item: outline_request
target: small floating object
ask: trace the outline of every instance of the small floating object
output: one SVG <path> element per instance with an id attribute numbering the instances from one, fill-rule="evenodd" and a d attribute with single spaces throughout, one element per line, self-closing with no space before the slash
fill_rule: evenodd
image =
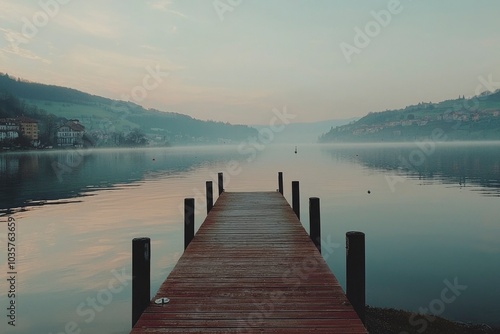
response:
<path id="1" fill-rule="evenodd" d="M 155 304 L 162 305 L 168 304 L 170 301 L 170 299 L 165 297 L 161 298 L 155 300 Z"/>
<path id="2" fill-rule="evenodd" d="M 155 161 L 157 159 L 153 158 L 152 160 Z"/>
<path id="3" fill-rule="evenodd" d="M 370 194 L 371 194 L 371 191 L 369 189 L 367 193 Z"/>
<path id="4" fill-rule="evenodd" d="M 296 155 L 297 153 L 297 146 L 295 146 L 295 151 L 294 151 Z"/>

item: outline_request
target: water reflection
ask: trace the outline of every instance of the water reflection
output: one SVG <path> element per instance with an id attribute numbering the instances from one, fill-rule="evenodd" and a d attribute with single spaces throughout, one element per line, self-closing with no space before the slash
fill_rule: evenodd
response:
<path id="1" fill-rule="evenodd" d="M 97 189 L 109 189 L 118 184 L 132 183 L 144 179 L 179 174 L 208 164 L 240 158 L 234 149 L 217 149 L 217 154 L 214 154 L 214 148 L 207 147 L 206 149 L 181 148 L 110 150 L 95 150 L 91 151 L 75 150 L 48 152 L 16 153 L 0 154 L 0 213 L 10 213 L 21 210 L 26 207 L 50 204 L 67 203 L 67 199 L 89 195 Z"/>
<path id="2" fill-rule="evenodd" d="M 0 325 L 0 333 L 60 333 L 68 321 L 75 321 L 83 333 L 129 333 L 131 289 L 129 285 L 89 323 L 77 311 L 80 304 L 98 295 L 114 277 L 112 270 L 131 272 L 130 241 L 136 237 L 151 236 L 153 245 L 151 294 L 155 293 L 183 251 L 183 198 L 200 195 L 196 203 L 203 209 L 196 217 L 197 228 L 205 218 L 202 200 L 205 182 L 221 171 L 226 171 L 229 160 L 241 161 L 241 173 L 226 177 L 228 191 L 274 190 L 277 170 L 285 174 L 285 196 L 291 201 L 290 180 L 301 180 L 301 206 L 306 210 L 309 196 L 319 196 L 322 202 L 322 236 L 336 246 L 327 263 L 345 288 L 345 231 L 360 230 L 367 234 L 367 301 L 373 305 L 417 310 L 439 296 L 444 280 L 456 277 L 470 288 L 442 315 L 453 319 L 498 324 L 498 295 L 495 291 L 500 273 L 496 264 L 500 254 L 497 198 L 480 196 L 470 191 L 459 192 L 441 184 L 447 182 L 454 187 L 474 185 L 483 192 L 490 191 L 498 194 L 498 146 L 437 147 L 434 155 L 416 169 L 405 167 L 399 157 L 409 160 L 415 145 L 397 146 L 340 146 L 300 147 L 296 155 L 292 147 L 269 147 L 251 162 L 235 148 L 189 148 L 150 150 L 95 151 L 81 157 L 70 152 L 11 154 L 1 155 L 2 208 L 17 208 L 12 216 L 19 225 L 19 297 L 30 303 L 19 303 L 20 327 L 10 332 Z M 393 174 L 433 183 L 434 187 L 420 187 L 418 182 L 407 182 L 394 192 L 390 191 L 384 176 Z M 54 163 L 73 167 L 59 179 L 53 168 Z M 308 215 L 304 212 L 301 222 L 308 227 Z M 0 300 L 6 300 L 5 291 L 0 291 Z"/>
<path id="3" fill-rule="evenodd" d="M 480 187 L 479 192 L 486 196 L 500 196 L 500 143 L 483 143 L 477 144 L 471 143 L 467 144 L 461 143 L 429 143 L 419 145 L 415 143 L 399 145 L 391 144 L 378 145 L 376 144 L 323 146 L 323 151 L 333 158 L 355 162 L 372 169 L 392 172 L 395 175 L 421 180 L 422 184 L 438 182 L 461 188 L 468 187 Z"/>

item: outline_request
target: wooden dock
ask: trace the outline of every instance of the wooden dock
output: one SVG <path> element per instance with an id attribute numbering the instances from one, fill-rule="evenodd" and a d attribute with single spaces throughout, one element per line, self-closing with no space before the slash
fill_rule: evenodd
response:
<path id="1" fill-rule="evenodd" d="M 279 192 L 254 192 L 230 193 L 224 192 L 220 197 L 173 270 L 161 287 L 130 333 L 272 333 L 276 334 L 311 333 L 368 333 L 347 299 L 339 284 L 289 205 Z M 162 305 L 155 304 L 155 300 L 164 297 L 170 298 L 169 303 Z"/>

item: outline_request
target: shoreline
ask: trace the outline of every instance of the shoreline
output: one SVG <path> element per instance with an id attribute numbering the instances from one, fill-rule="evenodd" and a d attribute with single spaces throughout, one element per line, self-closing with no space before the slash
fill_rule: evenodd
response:
<path id="1" fill-rule="evenodd" d="M 425 316 L 415 318 L 412 325 L 409 318 L 416 313 L 403 310 L 399 310 L 388 308 L 383 308 L 367 306 L 366 311 L 366 326 L 370 334 L 437 334 L 500 334 L 500 327 L 494 327 L 484 324 L 467 323 L 448 320 L 444 318 L 436 316 L 434 321 L 426 320 Z"/>

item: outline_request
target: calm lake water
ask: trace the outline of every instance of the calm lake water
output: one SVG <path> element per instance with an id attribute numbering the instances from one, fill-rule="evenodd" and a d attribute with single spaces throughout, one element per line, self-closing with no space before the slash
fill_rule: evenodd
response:
<path id="1" fill-rule="evenodd" d="M 173 268 L 183 249 L 183 198 L 195 196 L 199 209 L 196 220 L 198 227 L 205 217 L 203 198 L 205 181 L 215 179 L 217 172 L 225 171 L 227 191 L 276 190 L 277 172 L 283 170 L 285 178 L 285 197 L 291 202 L 291 180 L 300 180 L 301 190 L 302 222 L 308 230 L 308 197 L 321 197 L 322 236 L 330 245 L 322 254 L 345 289 L 345 232 L 357 229 L 366 233 L 367 301 L 369 305 L 409 309 L 430 308 L 451 319 L 500 325 L 500 218 L 500 144 L 437 144 L 419 148 L 416 144 L 399 145 L 299 145 L 297 154 L 293 154 L 294 146 L 270 146 L 261 151 L 245 149 L 242 155 L 235 146 L 130 150 L 106 150 L 0 154 L 0 209 L 1 267 L 0 301 L 2 312 L 0 333 L 71 333 L 77 329 L 84 333 L 128 333 L 131 326 L 131 239 L 146 236 L 152 238 L 152 296 Z M 8 217 L 16 221 L 16 328 L 9 326 L 5 315 L 8 301 L 6 237 Z M 448 290 L 445 303 L 441 293 L 447 286 L 447 282 L 463 286 L 454 299 Z M 238 167 L 232 176 L 234 161 Z"/>

